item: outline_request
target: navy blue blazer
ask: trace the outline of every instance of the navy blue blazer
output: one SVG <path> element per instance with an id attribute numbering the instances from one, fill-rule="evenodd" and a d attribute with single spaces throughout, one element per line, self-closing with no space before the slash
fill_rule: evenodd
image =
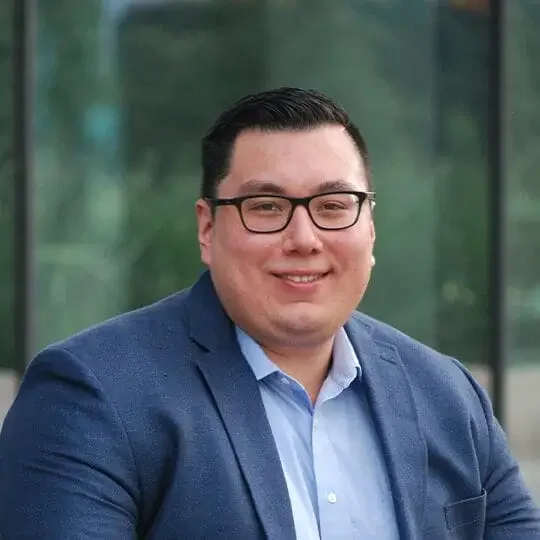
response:
<path id="1" fill-rule="evenodd" d="M 0 538 L 8 540 L 37 538 L 41 540 L 208 539 L 251 539 L 294 540 L 295 534 L 290 503 L 275 444 L 255 379 L 236 342 L 234 328 L 220 304 L 207 272 L 194 286 L 148 307 L 120 316 L 45 349 L 30 364 L 17 397 L 6 418 L 0 438 Z M 488 399 L 463 366 L 383 324 L 356 312 L 345 327 L 361 362 L 364 374 L 362 390 L 367 393 L 391 480 L 401 539 L 526 540 L 540 539 L 540 518 L 510 453 L 502 431 L 493 416 Z"/>

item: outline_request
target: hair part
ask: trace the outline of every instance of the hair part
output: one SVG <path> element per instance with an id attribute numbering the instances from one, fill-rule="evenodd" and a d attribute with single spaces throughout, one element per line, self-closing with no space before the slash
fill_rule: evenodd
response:
<path id="1" fill-rule="evenodd" d="M 356 145 L 367 174 L 368 189 L 372 190 L 371 183 L 367 146 L 363 137 L 344 109 L 332 99 L 318 91 L 288 87 L 284 87 L 248 95 L 238 101 L 220 115 L 202 140 L 202 170 L 201 197 L 215 197 L 219 183 L 228 174 L 234 145 L 238 136 L 245 131 L 256 130 L 269 132 L 280 131 L 305 131 L 325 125 L 340 125 L 344 127 Z"/>

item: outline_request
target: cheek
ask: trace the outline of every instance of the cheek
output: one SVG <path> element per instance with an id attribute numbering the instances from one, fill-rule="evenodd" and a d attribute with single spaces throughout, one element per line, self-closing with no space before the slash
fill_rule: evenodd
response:
<path id="1" fill-rule="evenodd" d="M 334 241 L 328 243 L 328 250 L 337 261 L 342 270 L 356 273 L 363 272 L 371 267 L 372 245 L 371 240 L 366 239 L 365 235 L 356 235 L 343 239 L 334 239 Z"/>
<path id="2" fill-rule="evenodd" d="M 276 248 L 269 235 L 254 235 L 242 230 L 233 227 L 228 230 L 223 230 L 216 233 L 213 245 L 214 256 L 215 260 L 219 260 L 221 265 L 233 272 L 238 272 L 245 275 L 250 275 L 261 272 L 266 265 L 266 262 Z"/>

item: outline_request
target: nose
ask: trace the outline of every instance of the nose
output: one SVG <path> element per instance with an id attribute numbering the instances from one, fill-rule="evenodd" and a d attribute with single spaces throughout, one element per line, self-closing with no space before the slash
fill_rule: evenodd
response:
<path id="1" fill-rule="evenodd" d="M 301 207 L 297 207 L 292 215 L 291 220 L 284 232 L 284 238 L 283 247 L 285 252 L 294 252 L 305 255 L 320 251 L 322 247 L 322 243 L 319 237 L 318 230 L 312 221 L 306 208 Z"/>

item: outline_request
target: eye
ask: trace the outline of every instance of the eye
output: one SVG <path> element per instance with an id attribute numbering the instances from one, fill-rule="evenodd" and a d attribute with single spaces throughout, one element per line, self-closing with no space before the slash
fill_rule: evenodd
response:
<path id="1" fill-rule="evenodd" d="M 330 196 L 326 196 L 319 199 L 314 200 L 316 212 L 323 213 L 337 213 L 351 210 L 355 204 L 355 199 L 349 195 L 345 194 L 335 194 Z"/>
<path id="2" fill-rule="evenodd" d="M 268 202 L 264 202 L 266 203 L 259 203 L 254 205 L 250 208 L 251 210 L 262 211 L 273 211 L 280 210 L 279 206 L 274 203 Z"/>
<path id="3" fill-rule="evenodd" d="M 320 204 L 320 208 L 321 210 L 330 211 L 346 209 L 347 205 L 342 202 L 334 201 L 327 201 Z"/>
<path id="4" fill-rule="evenodd" d="M 249 212 L 266 213 L 275 213 L 282 212 L 286 210 L 286 201 L 269 198 L 255 198 L 244 201 L 244 209 Z"/>

